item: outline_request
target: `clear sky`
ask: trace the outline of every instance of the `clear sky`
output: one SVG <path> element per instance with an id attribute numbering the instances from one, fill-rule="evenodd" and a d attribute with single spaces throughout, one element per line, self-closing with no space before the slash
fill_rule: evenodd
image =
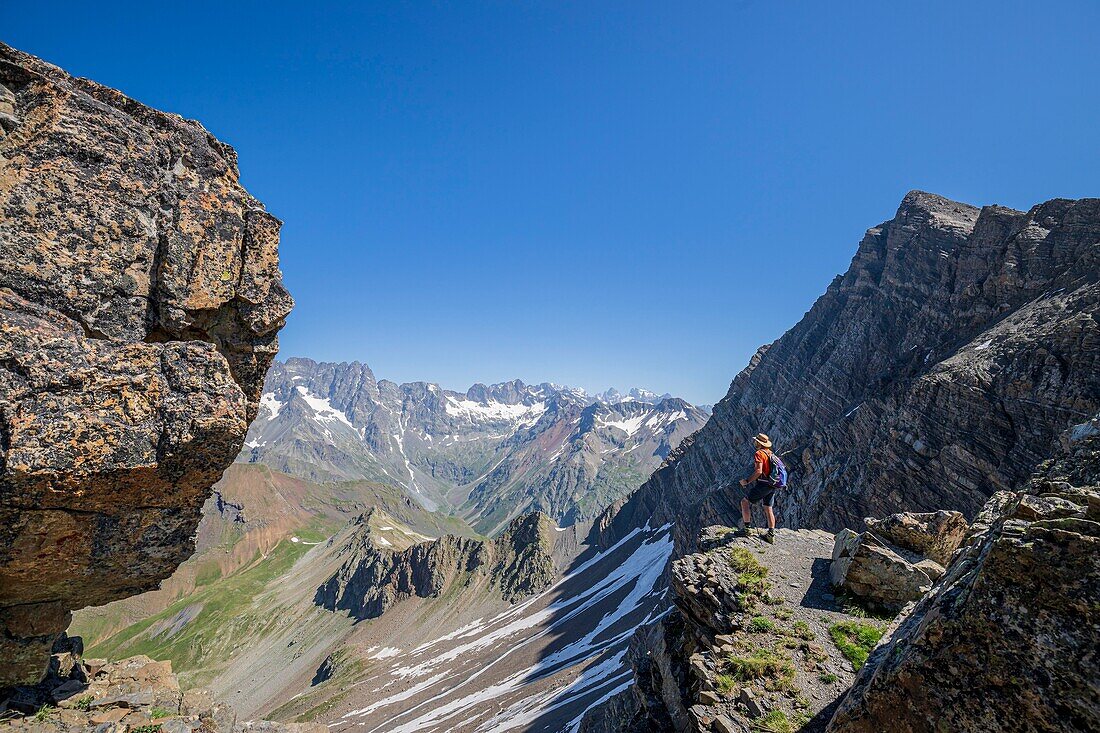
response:
<path id="1" fill-rule="evenodd" d="M 891 217 L 906 191 L 917 187 L 969 202 L 1026 208 L 1050 197 L 1100 196 L 1100 2 L 603 2 L 229 2 L 0 2 L 0 39 L 156 107 L 194 118 L 238 150 L 243 182 L 284 223 L 282 249 L 284 277 L 298 304 L 282 335 L 282 355 L 368 362 L 380 378 L 435 381 L 452 388 L 513 378 L 597 387 L 640 385 L 703 403 L 717 401 L 756 348 L 791 327 L 849 261 L 865 229 Z"/>

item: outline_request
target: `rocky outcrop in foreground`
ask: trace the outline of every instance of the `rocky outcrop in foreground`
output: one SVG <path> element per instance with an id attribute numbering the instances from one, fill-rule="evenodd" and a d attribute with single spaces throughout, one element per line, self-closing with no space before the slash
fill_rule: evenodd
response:
<path id="1" fill-rule="evenodd" d="M 293 303 L 281 282 L 277 249 L 280 223 L 240 186 L 235 153 L 195 122 L 153 110 L 121 94 L 0 44 L 0 623 L 0 686 L 35 682 L 43 673 L 53 640 L 68 625 L 71 609 L 100 604 L 153 588 L 192 552 L 194 532 L 209 489 L 238 453 L 258 403 L 264 374 L 277 349 L 277 334 Z"/>
<path id="2" fill-rule="evenodd" d="M 454 584 L 463 585 L 484 584 L 509 603 L 544 589 L 554 582 L 556 571 L 552 555 L 554 524 L 545 514 L 533 513 L 515 519 L 501 535 L 490 541 L 447 535 L 434 540 L 415 543 L 403 548 L 393 546 L 393 541 L 377 537 L 371 526 L 373 511 L 356 519 L 347 531 L 332 541 L 339 544 L 338 554 L 346 556 L 337 572 L 317 589 L 314 603 L 331 611 L 344 610 L 357 619 L 376 618 L 394 604 L 412 597 L 429 598 L 438 596 Z"/>
<path id="3" fill-rule="evenodd" d="M 836 535 L 830 568 L 830 577 L 834 586 L 860 599 L 864 604 L 896 613 L 909 603 L 921 599 L 945 572 L 944 566 L 967 533 L 968 524 L 959 512 L 941 511 L 933 513 L 899 513 L 883 519 L 864 518 L 869 530 L 859 534 L 846 528 Z"/>
<path id="4" fill-rule="evenodd" d="M 777 503 L 783 525 L 838 529 L 858 526 L 862 516 L 954 508 L 971 518 L 994 493 L 1015 488 L 1056 448 L 1058 435 L 1070 425 L 1089 419 L 1100 407 L 1100 199 L 1052 200 L 1022 212 L 996 206 L 978 208 L 917 191 L 908 194 L 892 219 L 867 231 L 846 273 L 836 279 L 797 325 L 757 354 L 737 377 L 705 426 L 685 442 L 621 508 L 613 507 L 598 521 L 598 540 L 607 547 L 635 527 L 676 521 L 679 553 L 690 552 L 699 527 L 737 522 L 736 497 L 718 488 L 747 474 L 751 436 L 761 431 L 771 435 L 791 471 L 791 488 Z"/>
<path id="5" fill-rule="evenodd" d="M 835 733 L 970 731 L 978 733 L 1012 730 L 1040 732 L 1100 730 L 1100 692 L 1097 688 L 1098 651 L 1097 630 L 1100 620 L 1100 422 L 1078 425 L 1071 453 L 1050 464 L 1021 492 L 998 492 L 979 513 L 972 531 L 941 582 L 893 626 L 855 682 L 828 728 Z"/>
<path id="6" fill-rule="evenodd" d="M 861 662 L 859 634 L 879 638 L 882 622 L 855 616 L 837 599 L 830 586 L 827 569 L 834 536 L 824 531 L 778 529 L 774 546 L 757 537 L 735 538 L 729 528 L 713 527 L 703 531 L 699 541 L 702 550 L 672 563 L 670 583 L 674 608 L 660 622 L 638 629 L 627 656 L 635 674 L 632 686 L 586 714 L 580 729 L 583 733 L 702 732 L 822 730 L 833 708 L 852 680 L 855 667 Z M 858 638 L 846 654 L 834 639 Z"/>
<path id="7" fill-rule="evenodd" d="M 34 687 L 18 688 L 0 709 L 0 726 L 13 731 L 26 730 L 38 733 L 75 733 L 79 731 L 111 731 L 115 733 L 245 733 L 252 730 L 270 733 L 325 733 L 328 727 L 318 724 L 285 724 L 268 721 L 240 722 L 234 708 L 215 700 L 208 690 L 197 688 L 182 691 L 170 662 L 158 662 L 142 655 L 114 662 L 98 659 L 82 659 L 80 639 L 61 637 L 51 661 L 46 679 Z"/>

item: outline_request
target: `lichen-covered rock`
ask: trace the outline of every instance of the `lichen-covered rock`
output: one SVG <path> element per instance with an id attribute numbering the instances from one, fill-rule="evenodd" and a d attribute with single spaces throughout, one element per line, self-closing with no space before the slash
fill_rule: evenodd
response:
<path id="1" fill-rule="evenodd" d="M 977 517 L 972 531 L 942 580 L 904 617 L 898 620 L 868 661 L 828 727 L 834 733 L 929 733 L 948 730 L 981 733 L 1010 730 L 1040 732 L 1100 730 L 1100 694 L 1096 686 L 1098 666 L 1097 628 L 1100 623 L 1100 440 L 1095 421 L 1080 426 L 1079 438 L 1069 454 L 1047 465 L 1023 492 L 998 492 Z"/>
<path id="2" fill-rule="evenodd" d="M 278 222 L 239 185 L 235 153 L 195 122 L 147 108 L 125 96 L 0 44 L 0 436 L 0 659 L 0 687 L 34 681 L 42 674 L 53 640 L 67 625 L 70 611 L 151 589 L 191 553 L 193 535 L 209 488 L 238 453 L 257 404 L 264 374 L 277 349 L 277 335 L 292 304 L 278 272 Z"/>
<path id="3" fill-rule="evenodd" d="M 248 730 L 268 733 L 325 733 L 328 727 L 318 724 L 288 724 L 265 721 L 238 722 L 237 714 L 231 707 L 215 700 L 208 690 L 197 688 L 182 692 L 170 662 L 160 662 L 141 655 L 113 662 L 72 658 L 73 652 L 59 652 L 53 656 L 47 677 L 36 686 L 13 689 L 5 700 L 0 701 L 0 728 L 15 731 L 25 730 L 40 733 L 76 733 L 80 731 L 158 731 L 162 733 L 243 733 Z M 68 639 L 63 636 L 57 643 L 62 646 L 79 645 L 79 638 Z M 68 669 L 61 670 L 62 661 L 68 661 Z"/>
<path id="4" fill-rule="evenodd" d="M 929 591 L 935 578 L 919 565 L 919 558 L 907 559 L 870 532 L 857 533 L 846 528 L 836 535 L 829 572 L 832 584 L 837 588 L 861 599 L 872 605 L 896 612 L 910 602 L 920 598 Z"/>
<path id="5" fill-rule="evenodd" d="M 952 554 L 966 536 L 969 526 L 964 516 L 958 511 L 941 510 L 936 512 L 922 513 L 905 512 L 891 515 L 881 519 L 870 517 L 864 519 L 865 525 L 880 539 L 920 555 L 942 565 L 949 564 Z"/>

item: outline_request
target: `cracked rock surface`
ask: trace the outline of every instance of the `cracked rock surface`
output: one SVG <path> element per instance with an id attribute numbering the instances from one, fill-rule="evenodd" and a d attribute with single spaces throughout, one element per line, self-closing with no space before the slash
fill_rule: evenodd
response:
<path id="1" fill-rule="evenodd" d="M 37 681 L 44 670 L 54 638 L 67 626 L 71 610 L 152 589 L 191 553 L 200 510 L 210 488 L 239 451 L 292 300 L 282 284 L 277 251 L 280 223 L 240 186 L 235 152 L 196 123 L 149 107 L 0 43 L 0 658 L 0 687 Z"/>

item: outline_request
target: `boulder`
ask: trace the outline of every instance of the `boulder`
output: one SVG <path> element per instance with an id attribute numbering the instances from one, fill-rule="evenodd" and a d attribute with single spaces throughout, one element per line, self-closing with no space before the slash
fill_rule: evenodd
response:
<path id="1" fill-rule="evenodd" d="M 949 564 L 952 554 L 962 541 L 970 527 L 961 512 L 940 510 L 936 512 L 922 513 L 905 512 L 891 515 L 882 519 L 864 518 L 865 525 L 879 538 L 898 547 L 909 550 L 934 561 L 940 565 Z"/>
<path id="2" fill-rule="evenodd" d="M 0 688 L 42 679 L 54 639 L 69 623 L 72 609 L 101 604 L 154 588 L 190 555 L 202 505 L 210 489 L 241 449 L 249 422 L 256 414 L 265 371 L 278 349 L 277 335 L 292 305 L 278 267 L 279 223 L 240 185 L 235 152 L 195 122 L 149 108 L 112 90 L 0 44 L 0 211 L 0 547 Z"/>
<path id="3" fill-rule="evenodd" d="M 250 730 L 259 733 L 324 733 L 328 728 L 319 724 L 300 724 L 259 721 L 239 722 L 236 711 L 230 706 L 215 700 L 211 692 L 202 688 L 194 688 L 183 693 L 169 662 L 156 661 L 146 656 L 139 655 L 115 662 L 104 663 L 95 674 L 84 661 L 75 661 L 67 677 L 58 676 L 58 664 L 51 664 L 46 678 L 36 685 L 11 688 L 5 699 L 0 698 L 0 712 L 6 724 L 16 729 L 32 729 L 38 733 L 73 733 L 92 730 L 151 730 L 159 727 L 160 733 L 243 733 Z M 49 708 L 51 703 L 59 703 L 60 709 Z"/>
<path id="4" fill-rule="evenodd" d="M 835 587 L 872 604 L 891 611 L 898 611 L 908 603 L 922 597 L 932 587 L 933 579 L 925 569 L 901 556 L 871 532 L 857 533 L 846 528 L 836 535 L 830 567 L 830 580 Z"/>

